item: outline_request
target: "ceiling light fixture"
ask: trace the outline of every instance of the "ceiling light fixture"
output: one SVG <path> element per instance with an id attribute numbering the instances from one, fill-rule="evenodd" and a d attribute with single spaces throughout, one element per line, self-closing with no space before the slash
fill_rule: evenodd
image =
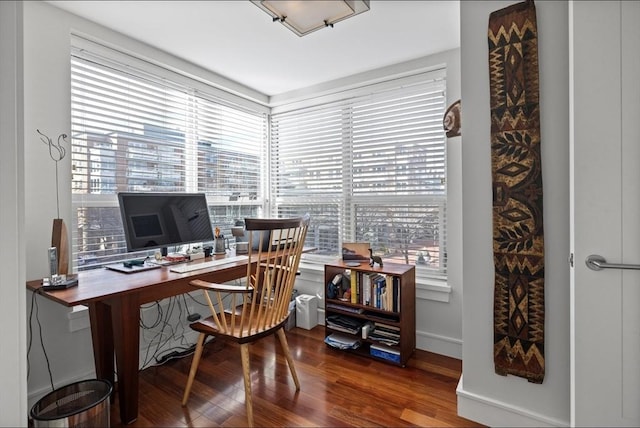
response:
<path id="1" fill-rule="evenodd" d="M 279 22 L 299 36 L 303 36 L 319 29 L 327 27 L 332 27 L 337 22 L 369 10 L 369 0 L 265 0 L 250 0 L 257 6 L 269 14 L 272 18 L 274 22 Z"/>

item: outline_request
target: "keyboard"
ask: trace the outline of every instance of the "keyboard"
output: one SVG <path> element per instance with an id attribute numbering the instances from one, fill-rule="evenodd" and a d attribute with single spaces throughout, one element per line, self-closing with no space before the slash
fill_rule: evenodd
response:
<path id="1" fill-rule="evenodd" d="M 249 258 L 245 255 L 237 255 L 239 256 L 228 257 L 217 259 L 212 260 L 204 262 L 195 261 L 173 266 L 170 269 L 171 272 L 182 273 L 190 272 L 204 269 L 234 262 L 247 260 Z"/>

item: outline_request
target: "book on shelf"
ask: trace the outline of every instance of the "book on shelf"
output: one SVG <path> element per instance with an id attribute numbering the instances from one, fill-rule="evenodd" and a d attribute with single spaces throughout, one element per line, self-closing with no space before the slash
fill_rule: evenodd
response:
<path id="1" fill-rule="evenodd" d="M 368 337 L 372 340 L 377 341 L 390 346 L 397 345 L 400 343 L 400 330 L 396 328 L 389 328 L 379 323 L 374 323 L 374 327 Z"/>
<path id="2" fill-rule="evenodd" d="M 364 301 L 363 304 L 387 311 L 399 312 L 400 290 L 400 283 L 398 277 L 390 274 L 384 275 L 377 273 L 373 273 L 368 275 L 365 275 L 366 279 L 363 286 L 366 294 L 369 298 Z"/>
<path id="3" fill-rule="evenodd" d="M 399 322 L 399 313 L 383 312 L 367 313 L 365 310 L 365 312 L 369 317 L 370 318 L 374 320 L 378 320 L 384 322 L 391 322 L 395 323 Z"/>
<path id="4" fill-rule="evenodd" d="M 396 312 L 400 312 L 400 308 L 399 304 L 400 300 L 399 295 L 400 297 L 400 284 L 399 277 L 395 276 L 393 278 L 393 284 L 392 303 L 393 311 Z"/>
<path id="5" fill-rule="evenodd" d="M 354 334 L 358 334 L 361 328 L 365 321 L 355 319 L 345 316 L 337 314 L 332 314 L 326 317 L 326 325 L 332 329 L 345 333 Z"/>
<path id="6" fill-rule="evenodd" d="M 351 303 L 355 304 L 358 303 L 357 281 L 358 274 L 359 273 L 355 271 L 351 271 L 350 279 L 351 293 Z"/>
<path id="7" fill-rule="evenodd" d="M 391 346 L 395 346 L 399 345 L 400 341 L 399 339 L 393 339 L 382 336 L 377 335 L 375 332 L 368 334 L 368 339 L 386 345 Z"/>
<path id="8" fill-rule="evenodd" d="M 374 322 L 374 329 L 383 331 L 393 333 L 399 334 L 400 330 L 400 328 L 399 327 L 386 324 L 379 322 Z"/>
<path id="9" fill-rule="evenodd" d="M 363 295 L 362 304 L 365 305 L 370 305 L 371 303 L 371 279 L 369 275 L 364 274 L 362 277 L 362 285 Z"/>
<path id="10" fill-rule="evenodd" d="M 391 348 L 383 345 L 378 345 L 372 344 L 370 347 L 370 354 L 377 357 L 398 363 L 400 362 L 400 352 L 396 349 Z"/>
<path id="11" fill-rule="evenodd" d="M 362 314 L 365 310 L 362 308 L 349 306 L 337 304 L 329 302 L 327 302 L 326 305 L 327 308 L 339 310 L 352 313 Z"/>
<path id="12" fill-rule="evenodd" d="M 385 330 L 378 328 L 373 328 L 375 329 L 371 332 L 374 333 L 378 336 L 385 337 L 392 339 L 398 339 L 401 337 L 400 336 L 399 332 L 394 332 Z"/>
<path id="13" fill-rule="evenodd" d="M 380 309 L 384 309 L 384 300 L 386 284 L 386 278 L 382 275 L 378 274 L 373 278 L 375 299 L 375 303 L 374 307 Z"/>
<path id="14" fill-rule="evenodd" d="M 391 275 L 386 275 L 385 298 L 384 302 L 383 309 L 387 310 L 392 311 L 394 310 L 392 302 L 393 302 L 393 276 Z"/>
<path id="15" fill-rule="evenodd" d="M 341 300 L 353 304 L 358 304 L 392 312 L 400 312 L 400 278 L 394 275 L 375 272 L 363 272 L 355 270 L 346 270 L 342 273 L 345 283 L 342 284 L 342 292 L 346 292 L 344 296 L 340 295 Z"/>

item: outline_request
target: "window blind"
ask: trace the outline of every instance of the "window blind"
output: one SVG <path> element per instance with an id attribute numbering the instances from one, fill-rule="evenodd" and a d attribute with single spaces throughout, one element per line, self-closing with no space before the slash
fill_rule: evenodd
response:
<path id="1" fill-rule="evenodd" d="M 308 244 L 318 248 L 321 255 L 340 256 L 342 242 L 369 242 L 374 251 L 390 262 L 414 264 L 434 275 L 446 275 L 446 148 L 442 120 L 445 110 L 445 79 L 438 78 L 427 81 L 305 108 L 274 114 L 271 119 L 271 163 L 273 210 L 276 215 L 298 215 L 309 211 L 312 221 L 308 234 Z"/>
<path id="2" fill-rule="evenodd" d="M 238 219 L 259 214 L 264 200 L 264 183 L 267 133 L 267 119 L 265 113 L 238 106 L 194 88 L 154 74 L 152 70 L 143 70 L 82 50 L 73 50 L 71 60 L 72 195 L 74 218 L 71 232 L 74 262 L 79 270 L 95 267 L 133 256 L 127 253 L 117 199 L 117 192 L 202 192 L 206 194 L 212 222 L 231 237 L 230 229 Z"/>

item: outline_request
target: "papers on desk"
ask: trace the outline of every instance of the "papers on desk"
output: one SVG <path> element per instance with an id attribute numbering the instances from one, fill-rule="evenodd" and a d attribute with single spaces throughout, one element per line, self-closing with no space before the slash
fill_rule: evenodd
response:
<path id="1" fill-rule="evenodd" d="M 325 343 L 333 347 L 340 349 L 355 349 L 360 346 L 360 342 L 356 336 L 351 336 L 338 333 L 333 333 L 325 338 Z"/>

